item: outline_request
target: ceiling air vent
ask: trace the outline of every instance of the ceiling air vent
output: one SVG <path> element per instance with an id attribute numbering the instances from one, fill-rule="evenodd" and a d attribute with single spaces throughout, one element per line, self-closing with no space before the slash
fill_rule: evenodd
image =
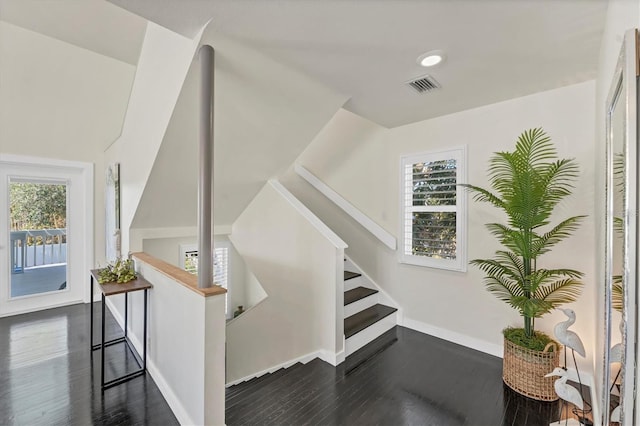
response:
<path id="1" fill-rule="evenodd" d="M 433 77 L 429 75 L 425 75 L 412 80 L 405 83 L 418 93 L 422 93 L 429 92 L 441 88 L 440 83 Z"/>

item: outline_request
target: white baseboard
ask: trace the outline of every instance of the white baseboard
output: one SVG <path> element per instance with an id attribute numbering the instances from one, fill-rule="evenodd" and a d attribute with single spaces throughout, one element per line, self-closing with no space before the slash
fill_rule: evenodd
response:
<path id="1" fill-rule="evenodd" d="M 287 368 L 299 362 L 305 364 L 316 358 L 320 358 L 324 360 L 322 357 L 324 351 L 318 351 L 316 352 L 310 353 L 294 359 L 289 360 L 275 366 L 269 367 L 270 368 L 249 375 L 231 382 L 226 383 L 225 387 L 229 387 L 255 378 L 260 377 L 265 374 L 272 373 L 283 368 Z"/>
<path id="2" fill-rule="evenodd" d="M 0 318 L 24 314 L 34 312 L 62 307 L 77 304 L 84 303 L 84 300 L 75 300 L 73 301 L 64 302 L 60 303 L 57 303 L 26 309 L 0 314 Z"/>
<path id="3" fill-rule="evenodd" d="M 345 358 L 345 354 L 344 350 L 337 353 L 333 353 L 330 351 L 322 350 L 317 352 L 320 359 L 334 366 L 336 366 L 343 362 Z"/>
<path id="4" fill-rule="evenodd" d="M 436 337 L 476 350 L 501 358 L 503 357 L 503 347 L 499 344 L 494 344 L 459 333 L 444 329 L 405 317 L 399 325 Z"/>
<path id="5" fill-rule="evenodd" d="M 106 306 L 108 307 L 114 318 L 121 328 L 124 330 L 124 319 L 120 312 L 118 310 L 113 302 L 108 298 L 106 298 Z M 100 295 L 97 296 L 99 297 L 98 301 L 100 301 Z M 136 349 L 137 351 L 137 346 Z"/>
<path id="6" fill-rule="evenodd" d="M 181 402 L 165 379 L 160 370 L 155 364 L 153 359 L 147 350 L 147 371 L 153 379 L 164 398 L 181 425 L 192 425 L 196 424 L 190 417 Z M 124 318 L 109 298 L 106 298 L 106 304 L 114 318 L 121 328 L 124 329 Z M 127 334 L 131 343 L 139 354 L 142 354 L 142 343 L 129 327 Z M 100 300 L 100 295 L 97 296 Z"/>
<path id="7" fill-rule="evenodd" d="M 169 385 L 164 378 L 164 377 L 151 358 L 148 358 L 147 363 L 147 369 L 172 411 L 181 425 L 194 425 L 198 424 L 192 420 Z"/>

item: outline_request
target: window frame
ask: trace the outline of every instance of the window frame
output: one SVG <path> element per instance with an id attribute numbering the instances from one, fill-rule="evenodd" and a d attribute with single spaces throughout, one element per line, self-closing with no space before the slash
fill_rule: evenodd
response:
<path id="1" fill-rule="evenodd" d="M 232 289 L 231 282 L 231 270 L 232 272 L 231 263 L 232 263 L 231 256 L 231 246 L 230 242 L 224 241 L 215 241 L 214 244 L 213 250 L 224 249 L 227 251 L 226 256 L 226 288 L 227 292 L 225 295 L 225 315 L 227 319 L 233 318 L 233 308 L 230 306 Z M 198 249 L 198 244 L 179 244 L 179 267 L 184 270 L 186 270 L 186 266 L 185 262 L 187 253 L 196 252 L 199 256 Z M 214 271 L 214 278 L 215 276 L 215 269 Z M 191 273 L 190 271 L 186 271 Z"/>
<path id="2" fill-rule="evenodd" d="M 467 152 L 466 145 L 446 149 L 401 155 L 400 162 L 400 242 L 398 249 L 400 263 L 459 272 L 467 272 L 467 190 L 459 184 L 467 183 Z M 456 259 L 439 259 L 406 253 L 407 247 L 411 247 L 412 241 L 406 237 L 405 231 L 408 224 L 406 216 L 407 210 L 406 202 L 409 195 L 413 196 L 413 191 L 409 194 L 405 191 L 407 187 L 405 168 L 408 164 L 412 165 L 417 163 L 438 161 L 456 159 L 456 203 L 455 207 L 456 219 Z"/>

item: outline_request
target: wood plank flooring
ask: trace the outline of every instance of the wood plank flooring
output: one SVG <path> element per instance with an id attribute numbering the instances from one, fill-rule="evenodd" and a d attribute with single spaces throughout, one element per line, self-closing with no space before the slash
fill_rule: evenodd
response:
<path id="1" fill-rule="evenodd" d="M 89 346 L 89 305 L 80 304 L 0 319 L 0 425 L 150 425 L 178 425 L 177 421 L 151 377 L 146 375 L 102 392 L 100 388 L 100 351 L 95 351 L 92 358 Z M 119 344 L 107 348 L 106 379 L 136 366 L 131 355 Z M 121 335 L 121 329 L 107 310 L 107 340 Z M 99 311 L 97 303 L 94 316 L 96 329 L 95 339 L 99 338 L 98 317 Z"/>
<path id="2" fill-rule="evenodd" d="M 378 291 L 373 289 L 367 288 L 361 286 L 344 292 L 344 304 L 345 306 L 357 301 L 374 294 L 378 293 Z"/>
<path id="3" fill-rule="evenodd" d="M 501 359 L 401 327 L 396 327 L 379 338 L 380 348 L 366 348 L 370 353 L 363 357 L 366 361 L 355 365 L 349 361 L 336 368 L 318 359 L 264 376 L 227 389 L 226 406 L 226 424 L 230 426 L 239 425 L 488 425 L 546 426 L 558 419 L 559 402 L 538 402 L 519 395 L 503 385 L 501 378 L 502 365 Z"/>

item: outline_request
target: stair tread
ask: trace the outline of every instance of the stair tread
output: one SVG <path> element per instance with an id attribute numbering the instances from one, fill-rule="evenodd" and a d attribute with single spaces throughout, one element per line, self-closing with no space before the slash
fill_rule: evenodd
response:
<path id="1" fill-rule="evenodd" d="M 395 308 L 380 304 L 377 304 L 344 319 L 344 328 L 345 338 L 348 338 L 352 336 L 389 315 L 390 315 L 398 310 Z"/>
<path id="2" fill-rule="evenodd" d="M 367 288 L 361 286 L 344 292 L 344 304 L 345 306 L 352 303 L 374 294 L 378 293 L 378 290 Z"/>
<path id="3" fill-rule="evenodd" d="M 344 270 L 344 279 L 345 281 L 351 279 L 361 276 L 361 275 L 362 274 Z"/>

